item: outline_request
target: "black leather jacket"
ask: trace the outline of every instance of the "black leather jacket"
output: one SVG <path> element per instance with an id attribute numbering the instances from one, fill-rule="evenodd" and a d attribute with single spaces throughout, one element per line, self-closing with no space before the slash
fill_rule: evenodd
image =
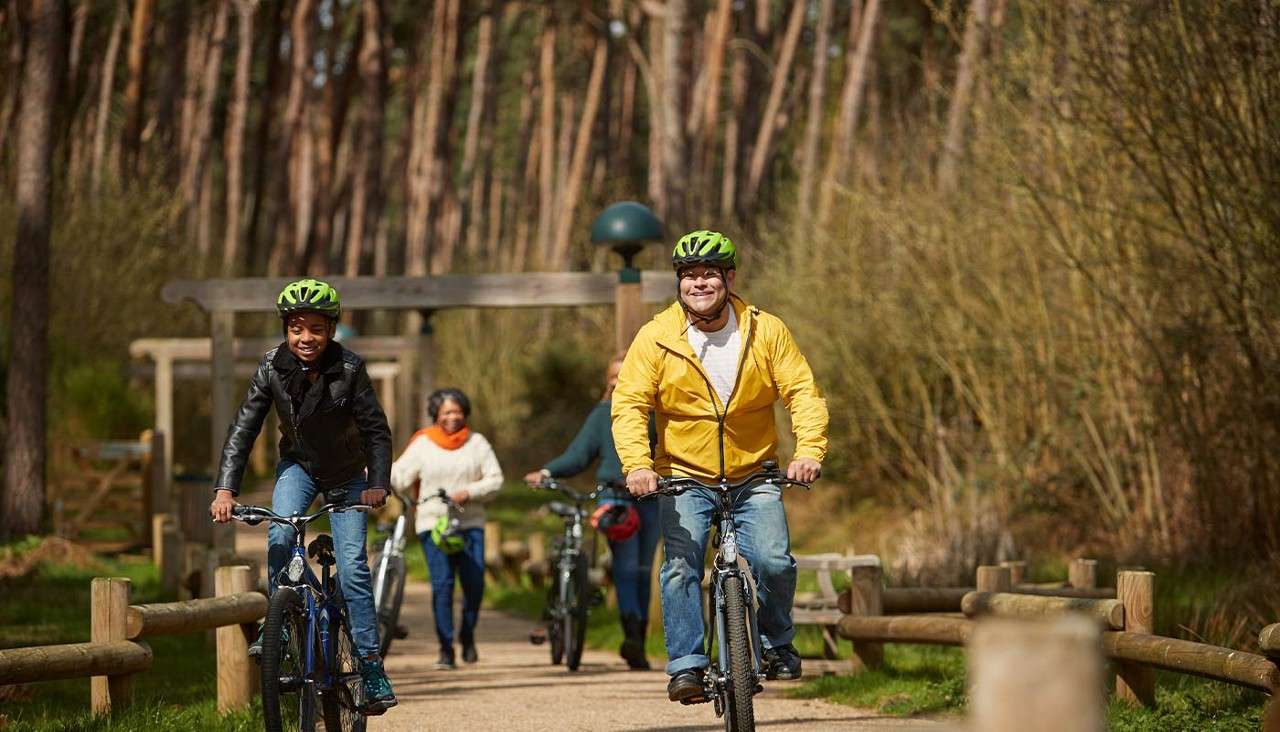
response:
<path id="1" fill-rule="evenodd" d="M 315 480 L 319 489 L 326 492 L 358 477 L 367 467 L 369 488 L 386 488 L 390 485 L 391 433 L 362 358 L 332 342 L 341 351 L 320 374 L 325 383 L 322 397 L 309 409 L 297 410 L 286 388 L 282 368 L 288 357 L 277 358 L 277 352 L 287 348 L 284 344 L 266 353 L 252 377 L 248 393 L 228 430 L 221 457 L 215 488 L 229 488 L 237 495 L 251 449 L 273 402 L 280 422 L 279 454 L 281 459 L 297 463 Z"/>

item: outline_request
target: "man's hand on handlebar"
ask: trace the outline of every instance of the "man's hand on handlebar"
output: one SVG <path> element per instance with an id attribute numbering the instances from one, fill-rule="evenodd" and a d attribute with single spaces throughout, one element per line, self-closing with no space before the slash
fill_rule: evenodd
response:
<path id="1" fill-rule="evenodd" d="M 386 501 L 388 493 L 386 488 L 376 487 L 378 488 L 368 488 L 362 491 L 360 502 L 377 508 L 383 506 Z"/>
<path id="2" fill-rule="evenodd" d="M 226 488 L 217 488 L 215 491 L 215 497 L 210 506 L 210 513 L 214 522 L 219 523 L 228 523 L 232 518 L 232 509 L 238 505 L 231 490 Z"/>
<path id="3" fill-rule="evenodd" d="M 658 490 L 658 484 L 659 476 L 653 471 L 649 469 L 638 469 L 629 473 L 626 478 L 626 485 L 628 490 L 632 496 L 639 497 L 645 496 Z"/>
<path id="4" fill-rule="evenodd" d="M 792 460 L 787 469 L 786 476 L 788 479 L 805 483 L 811 483 L 817 480 L 821 474 L 821 464 L 812 458 L 800 457 Z"/>

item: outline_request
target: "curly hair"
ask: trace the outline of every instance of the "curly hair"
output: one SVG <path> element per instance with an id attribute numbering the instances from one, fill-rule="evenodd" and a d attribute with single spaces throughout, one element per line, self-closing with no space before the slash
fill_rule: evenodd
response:
<path id="1" fill-rule="evenodd" d="M 453 401 L 459 405 L 465 417 L 469 418 L 471 410 L 471 403 L 466 394 L 457 388 L 446 388 L 433 391 L 428 398 L 427 409 L 429 417 L 434 422 L 437 418 L 440 409 L 445 401 Z"/>

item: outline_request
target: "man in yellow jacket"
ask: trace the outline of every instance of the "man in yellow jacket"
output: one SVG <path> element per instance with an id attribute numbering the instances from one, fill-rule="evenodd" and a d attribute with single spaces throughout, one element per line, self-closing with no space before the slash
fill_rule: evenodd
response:
<path id="1" fill-rule="evenodd" d="M 808 364 L 782 321 L 754 307 L 733 292 L 738 262 L 737 250 L 727 237 L 712 231 L 695 231 L 679 240 L 672 255 L 679 286 L 678 301 L 641 328 L 627 354 L 615 390 L 611 409 L 615 444 L 630 493 L 639 497 L 657 490 L 658 475 L 692 477 L 705 481 L 736 480 L 760 469 L 763 462 L 776 459 L 778 440 L 773 406 L 780 397 L 790 414 L 796 441 L 795 453 L 786 476 L 808 483 L 819 476 L 826 449 L 827 409 Z M 702 671 L 709 665 L 703 636 L 701 578 L 715 495 L 708 489 L 660 498 L 665 557 L 660 575 L 671 701 L 689 700 L 702 695 Z M 795 633 L 791 618 L 796 576 L 780 488 L 770 484 L 744 488 L 734 500 L 739 547 L 755 572 L 760 603 L 757 623 L 766 643 L 766 671 L 770 678 L 799 678 L 801 662 L 791 642 Z M 648 414 L 656 412 L 657 449 L 650 451 Z"/>

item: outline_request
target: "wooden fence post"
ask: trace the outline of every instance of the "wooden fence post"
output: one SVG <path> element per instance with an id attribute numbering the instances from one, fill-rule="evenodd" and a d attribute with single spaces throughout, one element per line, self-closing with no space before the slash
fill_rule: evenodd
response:
<path id="1" fill-rule="evenodd" d="M 163 577 L 163 562 L 164 558 L 163 553 L 164 548 L 163 539 L 163 534 L 165 525 L 171 518 L 168 514 L 162 513 L 156 513 L 151 516 L 150 524 L 151 534 L 151 542 L 153 566 L 161 570 L 161 574 Z"/>
<path id="2" fill-rule="evenodd" d="M 1122 571 L 1117 574 L 1117 597 L 1124 607 L 1125 632 L 1154 634 L 1154 573 L 1143 571 Z M 1154 669 L 1140 664 L 1120 662 L 1117 665 L 1116 698 L 1148 707 L 1155 707 L 1155 684 Z"/>
<path id="3" fill-rule="evenodd" d="M 1097 588 L 1097 560 L 1078 558 L 1069 564 L 1069 585 L 1074 588 Z"/>
<path id="4" fill-rule="evenodd" d="M 1011 588 L 1011 570 L 1007 567 L 985 565 L 977 568 L 975 585 L 978 592 L 1009 592 Z"/>
<path id="5" fill-rule="evenodd" d="M 534 570 L 530 578 L 536 587 L 541 587 L 545 578 L 549 577 L 551 569 L 547 563 L 545 537 L 543 532 L 531 532 L 528 537 L 528 566 Z"/>
<path id="6" fill-rule="evenodd" d="M 1001 562 L 999 566 L 1008 568 L 1010 571 L 1010 580 L 1011 586 L 1015 587 L 1023 583 L 1025 579 L 1026 561 L 1020 560 L 1007 560 Z"/>
<path id="7" fill-rule="evenodd" d="M 1032 728 L 1046 732 L 1100 732 L 1104 729 L 1103 696 L 1103 668 L 1099 629 L 1095 623 L 1083 617 L 1064 616 L 1036 621 L 1000 619 L 986 619 L 976 625 L 969 644 L 970 728 L 987 732 L 1020 732 Z"/>
<path id="8" fill-rule="evenodd" d="M 177 596 L 178 588 L 182 577 L 184 545 L 176 518 L 170 514 L 165 514 L 166 519 L 162 524 L 160 542 L 160 573 L 163 587 L 167 593 Z"/>
<path id="9" fill-rule="evenodd" d="M 126 578 L 94 578 L 91 582 L 91 642 L 101 642 L 125 640 L 127 635 L 127 619 L 131 590 L 131 581 Z M 111 675 L 107 676 L 95 676 L 91 678 L 91 711 L 94 716 L 105 715 L 128 706 L 131 688 L 129 675 Z"/>
<path id="10" fill-rule="evenodd" d="M 223 626 L 216 629 L 217 678 L 217 709 L 220 714 L 246 707 L 251 703 L 254 686 L 253 665 L 247 654 L 251 634 L 257 631 L 252 624 Z M 218 567 L 216 571 L 216 596 L 221 597 L 233 594 L 253 591 L 253 580 L 250 568 L 242 565 Z"/>
<path id="11" fill-rule="evenodd" d="M 883 615 L 883 571 L 880 564 L 868 566 L 851 567 L 850 616 L 870 617 Z M 855 673 L 863 670 L 879 668 L 883 663 L 883 643 L 853 641 L 854 656 L 851 665 L 851 671 Z"/>
<path id="12" fill-rule="evenodd" d="M 485 558 L 486 570 L 495 581 L 500 579 L 500 575 L 502 568 L 502 558 L 501 549 L 502 539 L 501 524 L 495 521 L 487 521 L 484 526 Z"/>

